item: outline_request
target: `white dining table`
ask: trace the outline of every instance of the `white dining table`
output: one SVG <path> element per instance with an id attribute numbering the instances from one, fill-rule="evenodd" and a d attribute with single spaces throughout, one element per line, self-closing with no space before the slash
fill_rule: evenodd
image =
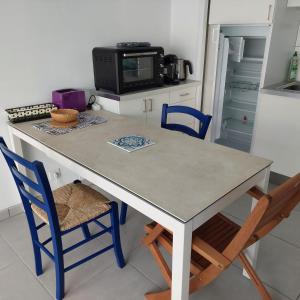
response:
<path id="1" fill-rule="evenodd" d="M 102 189 L 173 232 L 172 279 L 172 300 L 187 300 L 189 296 L 189 284 L 192 234 L 194 230 L 240 197 L 255 185 L 260 186 L 262 190 L 266 190 L 268 184 L 271 161 L 219 145 L 200 140 L 181 133 L 151 126 L 140 120 L 102 111 L 89 113 L 102 116 L 108 122 L 81 129 L 76 129 L 69 133 L 61 135 L 52 135 L 36 129 L 32 125 L 42 121 L 33 121 L 15 124 L 8 123 L 12 146 L 15 151 L 22 155 L 24 142 L 38 149 L 51 159 L 98 186 Z M 150 138 L 156 144 L 130 153 L 122 150 L 108 143 L 115 138 L 133 134 Z M 249 249 L 247 254 L 254 266 L 256 260 L 258 245 Z"/>

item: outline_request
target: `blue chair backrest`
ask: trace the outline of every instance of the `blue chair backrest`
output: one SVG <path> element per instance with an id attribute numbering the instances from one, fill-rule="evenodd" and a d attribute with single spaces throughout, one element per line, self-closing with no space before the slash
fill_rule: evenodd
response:
<path id="1" fill-rule="evenodd" d="M 35 223 L 31 206 L 31 204 L 34 204 L 45 211 L 47 213 L 50 227 L 54 232 L 58 232 L 59 228 L 59 224 L 52 192 L 44 167 L 42 163 L 38 161 L 31 162 L 9 150 L 3 138 L 0 136 L 0 149 L 3 154 L 5 159 L 12 174 L 18 189 L 30 227 Z M 16 164 L 23 167 L 33 175 L 34 179 L 32 179 L 19 171 Z"/>
<path id="2" fill-rule="evenodd" d="M 164 128 L 171 130 L 178 131 L 185 133 L 189 135 L 200 139 L 204 139 L 206 135 L 212 116 L 203 114 L 203 113 L 193 108 L 184 106 L 168 106 L 168 104 L 163 104 L 161 122 L 161 127 Z M 185 125 L 179 124 L 167 123 L 167 118 L 169 113 L 180 113 L 190 115 L 199 120 L 199 132 L 198 132 L 191 128 Z"/>

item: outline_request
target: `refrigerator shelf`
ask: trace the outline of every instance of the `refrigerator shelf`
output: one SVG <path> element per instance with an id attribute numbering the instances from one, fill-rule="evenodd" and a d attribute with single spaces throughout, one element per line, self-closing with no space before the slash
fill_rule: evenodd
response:
<path id="1" fill-rule="evenodd" d="M 251 138 L 249 141 L 245 140 L 241 140 L 237 138 L 237 139 L 231 137 L 229 138 L 220 138 L 215 141 L 218 144 L 232 148 L 234 148 L 238 150 L 246 152 L 250 152 L 251 146 Z"/>
<path id="2" fill-rule="evenodd" d="M 249 110 L 256 110 L 256 107 L 257 103 L 253 101 L 254 102 L 250 101 L 246 101 L 243 99 L 236 98 L 232 96 L 230 101 L 235 105 L 245 105 L 249 107 Z M 250 107 L 251 105 L 251 109 Z"/>
<path id="3" fill-rule="evenodd" d="M 260 82 L 260 76 L 245 75 L 243 74 L 233 74 L 231 76 L 234 78 L 236 78 L 249 79 L 255 81 Z"/>
<path id="4" fill-rule="evenodd" d="M 259 89 L 259 83 L 254 83 L 247 81 L 233 81 L 231 82 L 230 83 L 230 88 L 235 89 L 247 90 L 254 91 L 258 91 Z"/>
<path id="5" fill-rule="evenodd" d="M 225 129 L 223 130 L 235 132 L 247 135 L 248 136 L 252 136 L 253 131 L 253 127 L 254 123 L 250 121 L 246 122 L 248 123 L 244 123 L 240 120 L 232 119 L 231 119 L 224 120 L 222 127 Z M 225 123 L 226 121 L 226 124 L 223 124 Z"/>
<path id="6" fill-rule="evenodd" d="M 246 62 L 250 62 L 262 64 L 264 59 L 260 57 L 243 57 L 243 61 Z"/>
<path id="7" fill-rule="evenodd" d="M 251 114 L 255 114 L 256 109 L 255 108 L 255 107 L 250 108 L 252 109 L 248 109 L 244 107 L 241 105 L 242 106 L 232 105 L 226 105 L 226 108 L 232 110 L 248 114 L 248 113 Z"/>

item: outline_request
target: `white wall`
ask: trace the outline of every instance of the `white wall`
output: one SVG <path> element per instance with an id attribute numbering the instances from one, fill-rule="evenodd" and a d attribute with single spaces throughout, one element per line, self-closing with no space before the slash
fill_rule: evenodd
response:
<path id="1" fill-rule="evenodd" d="M 206 29 L 207 10 L 208 0 L 172 0 L 171 5 L 171 22 L 170 45 L 170 51 L 182 58 L 190 60 L 193 63 L 194 73 L 190 78 L 198 80 L 202 79 L 204 52 Z"/>
<path id="2" fill-rule="evenodd" d="M 59 88 L 72 87 L 93 88 L 93 74 L 91 53 L 93 46 L 112 45 L 119 41 L 149 41 L 153 44 L 164 46 L 168 51 L 170 39 L 170 0 L 43 0 L 1 0 L 0 7 L 0 36 L 1 40 L 0 55 L 0 133 L 8 142 L 6 119 L 3 109 L 11 107 L 45 102 L 51 100 L 51 91 Z M 0 211 L 19 202 L 13 183 L 1 156 L 0 158 L 1 169 L 0 174 Z M 54 168 L 53 164 L 48 163 L 45 167 Z M 63 177 L 68 178 L 73 176 L 68 174 Z M 26 147 L 28 153 L 32 152 Z M 43 158 L 39 153 L 38 158 Z"/>

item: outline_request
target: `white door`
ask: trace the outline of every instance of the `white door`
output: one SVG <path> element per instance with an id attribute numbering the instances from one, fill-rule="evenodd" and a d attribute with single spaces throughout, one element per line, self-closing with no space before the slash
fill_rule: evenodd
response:
<path id="1" fill-rule="evenodd" d="M 228 63 L 229 51 L 229 39 L 222 34 L 220 34 L 219 49 L 218 61 L 217 66 L 216 82 L 215 89 L 215 95 L 213 108 L 212 129 L 211 140 L 214 141 L 219 138 L 220 138 L 221 132 L 222 120 L 223 106 L 225 93 L 226 79 Z"/>
<path id="2" fill-rule="evenodd" d="M 161 118 L 162 108 L 163 104 L 169 104 L 169 93 L 162 93 L 164 94 L 160 94 L 151 96 L 145 98 L 146 100 L 147 106 L 146 104 L 147 110 L 147 123 L 156 126 L 160 127 L 161 125 Z"/>
<path id="3" fill-rule="evenodd" d="M 147 103 L 145 98 L 139 98 L 137 99 L 131 99 L 120 101 L 119 106 L 120 104 L 120 114 L 130 116 L 132 116 L 143 119 L 146 121 L 147 113 Z"/>
<path id="4" fill-rule="evenodd" d="M 271 24 L 273 20 L 273 16 L 275 3 L 275 0 L 211 0 L 210 9 L 209 24 Z"/>

